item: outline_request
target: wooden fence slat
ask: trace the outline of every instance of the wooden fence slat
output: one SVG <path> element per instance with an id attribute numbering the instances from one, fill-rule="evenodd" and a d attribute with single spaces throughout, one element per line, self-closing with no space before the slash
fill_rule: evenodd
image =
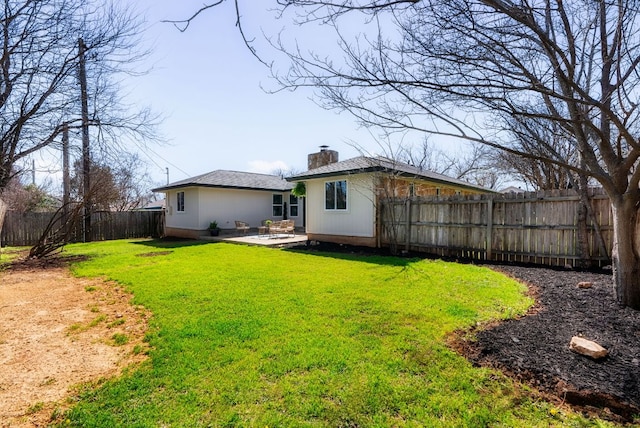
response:
<path id="1" fill-rule="evenodd" d="M 129 211 L 125 212 L 97 212 L 92 214 L 92 239 L 96 241 L 104 240 L 149 237 L 158 237 L 163 235 L 164 227 L 164 212 L 158 211 Z M 8 211 L 5 218 L 5 222 L 0 235 L 0 245 L 5 246 L 27 246 L 34 245 L 43 233 L 53 213 L 21 213 Z M 81 242 L 83 238 L 82 224 L 78 224 L 71 234 L 70 242 Z"/>
<path id="2" fill-rule="evenodd" d="M 394 236 L 402 236 L 405 248 L 447 256 L 507 262 L 526 262 L 558 266 L 571 265 L 576 266 L 580 261 L 580 252 L 577 247 L 578 220 L 577 216 L 580 199 L 573 190 L 538 192 L 489 196 L 490 195 L 446 198 L 414 198 L 409 201 L 397 199 L 381 203 L 404 208 L 395 212 L 393 219 L 383 219 L 381 243 L 389 245 L 388 227 L 398 228 Z M 609 200 L 600 189 L 590 190 L 593 218 L 588 218 L 586 225 L 589 248 L 586 257 L 590 257 L 593 262 L 601 266 L 609 263 L 608 255 L 612 246 L 612 224 Z M 594 225 L 597 221 L 606 247 L 606 255 L 600 250 Z"/>

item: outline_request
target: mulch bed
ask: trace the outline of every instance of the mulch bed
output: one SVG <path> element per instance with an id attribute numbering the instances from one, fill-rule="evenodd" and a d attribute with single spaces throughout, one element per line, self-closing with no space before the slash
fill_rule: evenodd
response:
<path id="1" fill-rule="evenodd" d="M 619 307 L 615 299 L 610 271 L 598 273 L 515 266 L 493 266 L 493 268 L 527 284 L 535 291 L 537 305 L 526 317 L 497 324 L 476 333 L 477 342 L 469 344 L 464 354 L 477 364 L 495 367 L 567 402 L 587 410 L 596 410 L 602 416 L 629 422 L 640 413 L 640 311 Z M 608 350 L 609 354 L 605 359 L 596 361 L 569 350 L 569 342 L 573 336 L 580 336 L 598 343 Z M 582 289 L 577 287 L 578 282 L 593 282 L 593 288 Z"/>
<path id="2" fill-rule="evenodd" d="M 493 367 L 534 387 L 547 395 L 574 406 L 579 410 L 596 413 L 602 417 L 623 422 L 629 422 L 640 416 L 640 311 L 620 307 L 615 300 L 610 271 L 592 272 L 524 266 L 502 265 L 487 265 L 528 285 L 530 292 L 536 299 L 536 305 L 522 318 L 482 327 L 473 332 L 474 339 L 468 341 L 466 332 L 460 332 L 451 341 L 451 346 L 477 365 Z M 598 343 L 610 352 L 603 360 L 596 361 L 573 352 L 568 348 L 572 336 L 580 336 Z M 297 247 L 309 251 L 329 251 L 362 255 L 385 254 L 384 250 L 321 243 L 317 246 Z M 579 282 L 593 282 L 592 288 L 583 289 L 576 287 Z M 424 255 L 409 254 L 420 257 Z"/>

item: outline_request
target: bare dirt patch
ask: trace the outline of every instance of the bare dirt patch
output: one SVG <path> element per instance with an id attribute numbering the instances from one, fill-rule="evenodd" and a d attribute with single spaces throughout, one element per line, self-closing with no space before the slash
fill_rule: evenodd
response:
<path id="1" fill-rule="evenodd" d="M 150 315 L 143 307 L 131 305 L 132 295 L 116 284 L 98 279 L 76 278 L 70 274 L 64 260 L 54 258 L 47 261 L 16 262 L 10 268 L 0 272 L 0 396 L 0 427 L 25 427 L 46 426 L 55 415 L 60 415 L 68 405 L 67 398 L 73 395 L 75 386 L 120 374 L 123 368 L 146 359 L 146 345 L 143 341 Z"/>

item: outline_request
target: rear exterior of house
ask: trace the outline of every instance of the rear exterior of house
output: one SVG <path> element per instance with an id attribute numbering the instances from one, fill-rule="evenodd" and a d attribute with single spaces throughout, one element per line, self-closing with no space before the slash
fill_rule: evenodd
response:
<path id="1" fill-rule="evenodd" d="M 356 177 L 344 174 L 305 180 L 306 188 L 306 231 L 308 239 L 321 241 L 364 246 L 376 246 L 376 222 L 375 195 L 373 185 L 373 176 L 362 176 Z"/>
<path id="2" fill-rule="evenodd" d="M 193 238 L 208 234 L 209 223 L 216 221 L 220 229 L 234 229 L 236 220 L 248 222 L 251 228 L 257 228 L 264 219 L 278 220 L 293 219 L 298 227 L 302 222 L 301 211 L 298 199 L 291 195 L 292 184 L 277 176 L 231 171 L 218 170 L 152 190 L 156 192 L 164 192 L 166 197 L 165 236 Z"/>
<path id="3" fill-rule="evenodd" d="M 360 157 L 338 162 L 338 155 L 335 151 L 328 155 L 325 147 L 318 153 L 309 155 L 309 171 L 287 178 L 293 182 L 304 182 L 306 189 L 306 233 L 309 240 L 375 247 L 380 246 L 381 227 L 380 214 L 378 209 L 381 198 L 405 198 L 423 196 L 448 196 L 456 194 L 474 194 L 491 192 L 491 190 L 462 181 L 420 169 L 406 164 L 381 157 Z"/>

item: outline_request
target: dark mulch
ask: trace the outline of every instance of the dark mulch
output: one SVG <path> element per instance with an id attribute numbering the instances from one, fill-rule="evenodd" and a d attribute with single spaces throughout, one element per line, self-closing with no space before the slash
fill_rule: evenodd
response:
<path id="1" fill-rule="evenodd" d="M 519 319 L 495 324 L 474 332 L 475 340 L 466 341 L 463 332 L 451 342 L 453 347 L 476 364 L 498 368 L 507 374 L 532 385 L 543 392 L 584 410 L 596 412 L 601 416 L 620 421 L 630 421 L 640 416 L 640 311 L 619 307 L 614 298 L 611 272 L 584 272 L 572 270 L 558 270 L 529 266 L 489 265 L 494 268 L 528 285 L 537 302 L 528 315 Z M 599 362 L 577 354 L 568 348 L 572 336 L 580 336 L 597 342 L 609 350 L 609 355 Z M 316 246 L 296 247 L 308 251 L 329 251 L 360 255 L 385 254 L 385 250 L 377 250 L 351 246 L 320 243 Z M 593 288 L 581 289 L 576 286 L 580 282 L 593 282 Z"/>
<path id="2" fill-rule="evenodd" d="M 605 417 L 610 411 L 627 422 L 640 413 L 640 312 L 618 306 L 614 298 L 611 274 L 548 269 L 536 267 L 494 266 L 494 268 L 528 284 L 536 294 L 537 306 L 530 314 L 520 319 L 507 321 L 476 333 L 477 341 L 470 346 L 464 354 L 476 363 L 496 367 L 547 392 L 555 395 L 564 401 L 588 409 L 605 410 Z M 597 342 L 608 350 L 609 354 L 605 359 L 598 361 L 576 354 L 568 348 L 572 336 L 580 336 Z M 580 282 L 593 282 L 593 288 L 581 289 L 576 286 Z"/>

